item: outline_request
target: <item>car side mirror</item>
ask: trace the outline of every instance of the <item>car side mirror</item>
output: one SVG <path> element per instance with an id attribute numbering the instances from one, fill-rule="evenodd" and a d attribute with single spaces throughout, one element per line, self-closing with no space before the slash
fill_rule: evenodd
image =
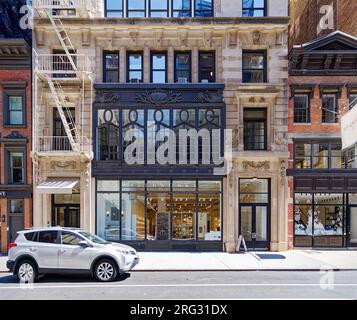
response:
<path id="1" fill-rule="evenodd" d="M 84 241 L 80 241 L 79 244 L 80 247 L 85 248 L 90 247 L 90 244 L 86 241 L 82 240 Z"/>

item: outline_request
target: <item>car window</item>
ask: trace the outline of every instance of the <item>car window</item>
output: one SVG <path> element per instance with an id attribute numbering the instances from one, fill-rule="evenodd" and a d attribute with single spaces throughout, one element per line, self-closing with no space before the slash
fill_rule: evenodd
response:
<path id="1" fill-rule="evenodd" d="M 37 232 L 28 232 L 30 233 L 25 233 L 24 236 L 26 239 L 26 240 L 31 241 L 37 241 Z"/>
<path id="2" fill-rule="evenodd" d="M 58 233 L 57 231 L 40 231 L 39 234 L 38 238 L 38 242 L 46 243 L 50 243 L 55 244 L 57 243 L 57 239 Z"/>
<path id="3" fill-rule="evenodd" d="M 61 240 L 62 244 L 69 245 L 79 245 L 80 242 L 84 240 L 83 239 L 76 235 L 72 233 L 66 232 L 61 232 Z"/>

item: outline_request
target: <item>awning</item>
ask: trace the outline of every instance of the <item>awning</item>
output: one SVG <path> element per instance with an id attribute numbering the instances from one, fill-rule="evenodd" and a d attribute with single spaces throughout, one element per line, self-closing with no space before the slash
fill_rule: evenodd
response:
<path id="1" fill-rule="evenodd" d="M 37 190 L 39 193 L 46 194 L 72 194 L 73 192 L 73 188 L 79 183 L 79 179 L 71 178 L 49 178 L 44 181 L 44 182 L 37 186 Z"/>

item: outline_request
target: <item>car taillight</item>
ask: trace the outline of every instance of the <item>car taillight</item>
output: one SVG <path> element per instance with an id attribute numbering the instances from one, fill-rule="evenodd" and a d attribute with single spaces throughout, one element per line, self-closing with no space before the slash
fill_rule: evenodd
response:
<path id="1" fill-rule="evenodd" d="M 17 246 L 17 244 L 13 242 L 14 243 L 10 243 L 8 246 L 9 251 L 10 249 Z"/>

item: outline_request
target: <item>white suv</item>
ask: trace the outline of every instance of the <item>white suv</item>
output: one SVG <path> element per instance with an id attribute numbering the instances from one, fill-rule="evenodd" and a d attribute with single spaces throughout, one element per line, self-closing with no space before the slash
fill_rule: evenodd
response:
<path id="1" fill-rule="evenodd" d="M 9 244 L 9 251 L 8 255 L 7 268 L 17 276 L 20 282 L 33 282 L 39 274 L 53 274 L 55 273 L 66 274 L 84 273 L 92 275 L 99 281 L 103 281 L 107 282 L 115 280 L 119 274 L 122 274 L 132 269 L 140 261 L 136 250 L 126 245 L 108 242 L 102 239 L 97 236 L 82 230 L 73 228 L 52 227 L 50 228 L 34 228 L 18 232 L 18 236 L 14 242 Z"/>

